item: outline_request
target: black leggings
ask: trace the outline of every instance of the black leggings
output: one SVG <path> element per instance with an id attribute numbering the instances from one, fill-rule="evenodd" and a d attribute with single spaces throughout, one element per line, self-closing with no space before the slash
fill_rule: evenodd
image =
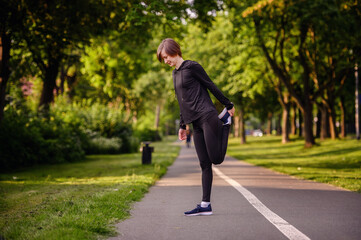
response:
<path id="1" fill-rule="evenodd" d="M 193 127 L 194 133 L 193 137 L 196 150 L 199 159 L 202 172 L 202 186 L 203 194 L 202 201 L 210 202 L 210 198 L 212 185 L 213 176 L 212 169 L 212 164 L 221 164 L 224 160 L 227 148 L 230 125 L 223 125 L 223 122 L 218 118 L 218 114 L 215 110 L 206 114 L 193 122 Z"/>

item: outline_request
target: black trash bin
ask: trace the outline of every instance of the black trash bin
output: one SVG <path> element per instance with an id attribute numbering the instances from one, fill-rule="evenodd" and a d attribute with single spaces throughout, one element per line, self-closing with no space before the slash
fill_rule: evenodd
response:
<path id="1" fill-rule="evenodd" d="M 154 147 L 150 147 L 149 144 L 152 142 L 143 142 L 142 153 L 142 164 L 151 164 L 152 152 L 154 151 Z"/>

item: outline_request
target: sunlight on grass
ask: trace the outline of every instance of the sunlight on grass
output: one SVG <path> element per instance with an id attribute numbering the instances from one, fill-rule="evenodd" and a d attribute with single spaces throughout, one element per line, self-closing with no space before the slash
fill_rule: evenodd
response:
<path id="1" fill-rule="evenodd" d="M 112 224 L 129 216 L 130 207 L 133 202 L 140 200 L 151 185 L 165 173 L 167 168 L 174 160 L 179 152 L 179 147 L 174 145 L 175 138 L 171 137 L 162 142 L 152 144 L 155 148 L 151 165 L 141 165 L 141 153 L 116 155 L 99 155 L 89 156 L 82 162 L 32 167 L 33 168 L 0 175 L 0 236 L 10 239 L 97 239 L 110 236 L 115 233 Z"/>
<path id="2" fill-rule="evenodd" d="M 107 185 L 117 183 L 126 183 L 130 181 L 135 181 L 133 180 L 144 177 L 146 176 L 142 175 L 139 176 L 133 173 L 131 176 L 111 176 L 103 177 L 81 178 L 55 178 L 51 180 L 53 181 L 46 181 L 45 180 L 46 184 L 53 185 L 78 185 L 85 184 L 87 185 L 92 184 L 96 184 Z M 13 184 L 17 185 L 22 184 L 22 185 L 27 184 L 39 184 L 44 183 L 44 181 L 38 180 L 39 181 L 34 180 L 22 181 L 8 181 L 4 180 L 6 181 L 1 181 L 1 183 L 6 184 Z M 154 165 L 157 166 L 158 172 L 160 169 L 160 165 Z M 152 178 L 152 175 L 148 177 Z"/>
<path id="3" fill-rule="evenodd" d="M 241 160 L 260 166 L 268 168 L 297 177 L 335 185 L 352 191 L 361 192 L 361 142 L 356 140 L 349 139 L 345 140 L 328 140 L 320 142 L 318 145 L 310 149 L 305 149 L 303 139 L 294 139 L 289 143 L 285 144 L 281 144 L 281 137 L 269 136 L 263 137 L 248 137 L 246 145 L 240 145 L 240 139 L 232 138 L 229 142 L 229 146 L 227 154 Z"/>

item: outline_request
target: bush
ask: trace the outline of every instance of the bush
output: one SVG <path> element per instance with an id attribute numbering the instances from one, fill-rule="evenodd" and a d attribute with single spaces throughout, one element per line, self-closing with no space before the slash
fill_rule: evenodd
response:
<path id="1" fill-rule="evenodd" d="M 45 142 L 41 135 L 39 130 L 32 127 L 29 123 L 25 117 L 19 115 L 14 111 L 7 113 L 1 123 L 0 128 L 0 163 L 3 170 L 24 166 L 29 166 L 37 163 L 39 159 L 39 152 L 42 156 L 44 151 L 42 148 Z"/>
<path id="2" fill-rule="evenodd" d="M 84 158 L 85 154 L 110 154 L 136 152 L 138 149 L 140 140 L 133 136 L 132 126 L 123 120 L 124 118 L 122 114 L 119 110 L 99 104 L 81 103 L 75 104 L 62 103 L 61 101 L 52 106 L 51 110 L 45 119 L 40 116 L 33 113 L 28 109 L 22 106 L 8 105 L 6 109 L 4 118 L 0 125 L 0 163 L 3 170 L 12 169 L 40 164 L 51 163 L 71 162 L 80 160 Z"/>
<path id="3" fill-rule="evenodd" d="M 157 130 L 149 129 L 144 129 L 140 130 L 136 130 L 134 134 L 139 140 L 140 141 L 160 141 L 162 139 L 158 131 Z"/>
<path id="4" fill-rule="evenodd" d="M 113 137 L 115 138 L 107 138 L 103 137 L 99 136 L 101 137 L 96 137 L 90 140 L 89 148 L 86 149 L 86 153 L 89 154 L 114 154 L 119 153 L 121 152 L 122 144 L 122 140 L 119 138 Z"/>
<path id="5" fill-rule="evenodd" d="M 24 110 L 16 110 L 9 107 L 0 126 L 0 162 L 4 170 L 29 166 L 37 164 L 67 162 L 76 161 L 84 158 L 84 151 L 81 145 L 81 141 L 75 130 L 58 120 L 47 120 L 33 116 Z"/>
<path id="6" fill-rule="evenodd" d="M 103 105 L 99 103 L 92 103 L 85 100 L 81 103 L 65 104 L 58 103 L 53 109 L 54 116 L 63 117 L 63 120 L 69 124 L 74 125 L 79 125 L 83 132 L 87 134 L 89 139 L 97 138 L 100 136 L 108 139 L 117 138 L 121 139 L 121 145 L 119 153 L 136 152 L 140 141 L 134 138 L 132 128 L 130 124 L 124 121 L 124 117 L 121 111 L 117 109 Z M 89 149 L 88 145 L 85 149 Z"/>

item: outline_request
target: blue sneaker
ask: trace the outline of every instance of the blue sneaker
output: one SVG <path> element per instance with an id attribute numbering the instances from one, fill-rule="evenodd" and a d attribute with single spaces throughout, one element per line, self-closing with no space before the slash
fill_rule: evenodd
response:
<path id="1" fill-rule="evenodd" d="M 224 124 L 225 125 L 230 125 L 231 123 L 231 117 L 226 108 L 224 108 L 220 114 L 219 113 L 218 117 Z"/>
<path id="2" fill-rule="evenodd" d="M 197 204 L 197 207 L 194 209 L 190 211 L 184 212 L 185 216 L 191 216 L 208 215 L 212 215 L 212 211 L 211 204 L 208 205 L 208 207 L 202 208 L 200 204 Z"/>

